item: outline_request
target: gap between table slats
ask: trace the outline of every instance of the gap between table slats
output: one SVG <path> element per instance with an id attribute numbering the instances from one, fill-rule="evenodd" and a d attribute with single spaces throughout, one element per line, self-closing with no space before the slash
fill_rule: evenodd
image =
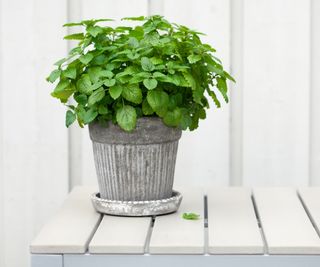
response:
<path id="1" fill-rule="evenodd" d="M 42 229 L 30 246 L 31 253 L 40 254 L 86 253 L 87 249 L 88 243 L 100 222 L 101 218 L 100 214 L 94 210 L 91 203 L 90 196 L 96 189 L 93 187 L 75 187 L 66 200 L 59 211 Z"/>
<path id="2" fill-rule="evenodd" d="M 205 242 L 204 239 L 204 195 L 202 190 L 196 188 L 184 190 L 185 189 L 179 190 L 183 195 L 183 199 L 179 210 L 175 213 L 163 216 L 157 216 L 153 227 L 149 245 L 149 254 L 203 254 L 205 250 L 204 247 Z M 186 220 L 182 218 L 183 213 L 191 213 L 189 212 L 200 214 L 200 220 Z"/>
<path id="3" fill-rule="evenodd" d="M 307 188 L 302 188 L 298 190 L 298 196 L 306 212 L 307 213 L 312 224 L 319 237 L 320 237 L 320 187 L 311 187 Z"/>
<path id="4" fill-rule="evenodd" d="M 298 197 L 295 189 L 289 188 L 257 188 L 253 190 L 256 206 L 260 217 L 261 223 L 267 244 L 269 254 L 320 254 L 320 240 L 313 226 Z"/>
<path id="5" fill-rule="evenodd" d="M 247 188 L 240 188 L 235 187 L 231 188 L 210 188 L 207 193 L 208 199 L 208 236 L 209 254 L 262 254 L 264 251 L 264 246 L 251 197 L 251 190 Z"/>

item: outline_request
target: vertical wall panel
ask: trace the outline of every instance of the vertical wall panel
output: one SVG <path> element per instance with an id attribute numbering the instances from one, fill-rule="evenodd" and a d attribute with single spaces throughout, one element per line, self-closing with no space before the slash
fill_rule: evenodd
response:
<path id="1" fill-rule="evenodd" d="M 245 184 L 273 185 L 308 184 L 309 150 L 309 109 L 310 63 L 309 59 L 310 39 L 310 2 L 303 0 L 245 0 L 244 11 L 244 112 L 243 125 L 244 133 L 243 146 L 244 152 L 243 171 Z"/>
<path id="2" fill-rule="evenodd" d="M 223 104 L 221 109 L 216 109 L 213 103 L 211 103 L 211 109 L 207 111 L 207 120 L 201 121 L 197 130 L 193 132 L 185 131 L 180 142 L 176 170 L 176 184 L 177 188 L 182 184 L 193 185 L 197 184 L 206 185 L 225 185 L 229 183 L 229 105 Z M 171 21 L 186 25 L 208 35 L 201 38 L 212 45 L 217 49 L 217 54 L 223 62 L 226 69 L 229 70 L 230 34 L 230 22 L 229 1 L 223 0 L 212 1 L 208 0 L 199 1 L 187 0 L 178 0 L 174 1 L 166 0 L 164 3 L 164 15 Z"/>
<path id="3" fill-rule="evenodd" d="M 243 41 L 243 23 L 244 17 L 243 10 L 244 0 L 232 0 L 230 8 L 230 48 L 230 65 L 231 73 L 236 80 L 236 84 L 232 83 L 230 85 L 230 159 L 230 185 L 234 186 L 238 186 L 242 185 L 243 179 L 243 92 L 244 88 L 243 83 Z"/>
<path id="4" fill-rule="evenodd" d="M 67 192 L 68 177 L 67 140 L 66 130 L 64 126 L 64 109 L 58 101 L 54 101 L 49 93 L 53 88 L 44 80 L 52 68 L 52 64 L 57 58 L 65 56 L 66 48 L 62 40 L 63 32 L 60 26 L 65 20 L 65 1 L 35 0 L 31 1 L 7 0 L 1 0 L 1 31 L 1 87 L 1 111 L 0 115 L 2 140 L 1 145 L 1 150 L 3 154 L 1 166 L 1 184 L 3 192 L 0 196 L 3 203 L 0 212 L 0 217 L 3 222 L 1 240 L 5 244 L 1 249 L 1 267 L 15 267 L 28 266 L 29 259 L 28 244 L 35 233 L 49 216 L 55 211 Z"/>
<path id="5" fill-rule="evenodd" d="M 320 1 L 316 0 L 311 0 L 311 54 L 310 52 L 311 60 L 311 85 L 310 106 L 311 104 L 310 113 L 310 153 L 310 181 L 311 185 L 320 185 L 320 121 L 319 117 L 320 113 L 320 77 L 319 73 L 320 69 L 320 7 Z"/>

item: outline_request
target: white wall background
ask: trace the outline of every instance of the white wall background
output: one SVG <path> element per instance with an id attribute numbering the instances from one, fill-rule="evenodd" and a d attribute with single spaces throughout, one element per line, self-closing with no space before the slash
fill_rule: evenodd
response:
<path id="1" fill-rule="evenodd" d="M 83 18 L 119 18 L 127 16 L 154 14 L 163 14 L 170 20 L 187 25 L 207 33 L 205 39 L 217 48 L 219 56 L 238 81 L 231 89 L 231 104 L 220 110 L 210 109 L 207 121 L 202 121 L 197 132 L 185 132 L 180 144 L 176 170 L 176 188 L 179 184 L 198 185 L 320 185 L 320 10 L 320 1 L 316 0 L 118 0 L 27 0 L 0 0 L 0 267 L 18 267 L 29 266 L 28 244 L 44 222 L 56 211 L 70 189 L 77 184 L 95 184 L 95 175 L 91 147 L 87 131 L 73 127 L 68 130 L 64 127 L 64 107 L 48 95 L 52 88 L 44 79 L 50 71 L 55 60 L 65 55 L 71 45 L 61 39 L 68 32 L 60 26 L 67 21 L 77 21 Z"/>

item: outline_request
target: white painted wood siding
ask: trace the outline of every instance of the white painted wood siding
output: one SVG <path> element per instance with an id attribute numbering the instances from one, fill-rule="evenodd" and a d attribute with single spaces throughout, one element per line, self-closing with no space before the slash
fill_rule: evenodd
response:
<path id="1" fill-rule="evenodd" d="M 82 184 L 96 184 L 92 153 L 87 129 L 81 130 L 75 127 L 67 131 L 64 126 L 64 107 L 48 95 L 52 88 L 44 80 L 56 59 L 64 56 L 67 51 L 67 43 L 61 39 L 67 32 L 61 25 L 67 21 L 95 17 L 119 17 L 152 14 L 162 14 L 175 21 L 207 33 L 205 40 L 215 46 L 226 67 L 232 72 L 238 82 L 232 86 L 231 105 L 226 105 L 220 110 L 211 109 L 208 113 L 208 119 L 201 122 L 199 130 L 192 133 L 186 132 L 181 139 L 176 170 L 176 187 L 200 185 L 206 186 L 231 185 L 320 185 L 320 122 L 319 118 L 320 84 L 319 74 L 320 70 L 320 5 L 318 0 L 183 0 L 55 0 L 0 0 L 0 252 L 0 267 L 12 267 L 29 266 L 28 244 L 34 235 L 58 207 L 71 187 Z"/>

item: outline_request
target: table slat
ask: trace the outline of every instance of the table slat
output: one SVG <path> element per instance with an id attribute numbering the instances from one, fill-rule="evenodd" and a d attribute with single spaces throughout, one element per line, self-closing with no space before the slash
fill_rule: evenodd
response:
<path id="1" fill-rule="evenodd" d="M 67 198 L 59 212 L 55 215 L 53 219 L 46 224 L 32 243 L 30 247 L 31 253 L 39 254 L 46 253 L 86 253 L 88 242 L 100 221 L 100 215 L 94 209 L 91 204 L 90 195 L 95 191 L 95 187 L 76 187 Z"/>
<path id="2" fill-rule="evenodd" d="M 183 194 L 183 199 L 179 210 L 175 213 L 168 215 L 156 217 L 151 237 L 149 248 L 149 252 L 152 254 L 199 254 L 204 253 L 204 222 L 203 213 L 204 209 L 203 198 L 204 196 L 201 190 L 194 189 L 194 190 L 178 190 Z M 202 215 L 199 220 L 186 220 L 182 218 L 182 214 L 186 212 L 188 213 L 192 212 Z"/>
<path id="3" fill-rule="evenodd" d="M 299 193 L 304 204 L 317 230 L 319 234 L 320 232 L 320 187 L 311 187 L 307 188 L 303 188 L 299 189 Z"/>
<path id="4" fill-rule="evenodd" d="M 268 247 L 269 254 L 320 254 L 320 240 L 299 199 L 296 190 L 289 188 L 258 188 L 253 190 L 254 196 Z"/>
<path id="5" fill-rule="evenodd" d="M 208 237 L 209 253 L 214 254 L 261 254 L 264 250 L 263 240 L 261 236 L 254 210 L 254 207 L 251 198 L 251 190 L 246 188 L 212 188 L 207 191 L 208 201 Z"/>
<path id="6" fill-rule="evenodd" d="M 141 217 L 137 218 L 109 216 L 104 216 L 101 223 L 98 228 L 92 240 L 89 245 L 89 252 L 92 253 L 118 254 L 121 253 L 140 254 L 144 253 L 145 245 L 147 236 L 151 222 L 151 217 Z"/>

